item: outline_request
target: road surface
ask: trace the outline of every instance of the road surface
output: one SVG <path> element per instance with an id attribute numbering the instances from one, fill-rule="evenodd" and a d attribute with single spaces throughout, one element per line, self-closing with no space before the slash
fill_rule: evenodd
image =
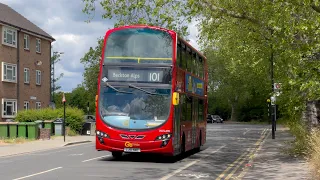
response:
<path id="1" fill-rule="evenodd" d="M 264 140 L 270 133 L 269 126 L 263 125 L 218 124 L 208 124 L 207 133 L 207 143 L 202 147 L 200 152 L 194 152 L 188 153 L 185 157 L 172 161 L 162 157 L 151 155 L 126 155 L 118 160 L 113 159 L 109 152 L 97 152 L 94 148 L 94 143 L 90 143 L 65 147 L 58 149 L 32 153 L 21 155 L 0 158 L 0 174 L 1 180 L 9 180 L 32 179 L 36 180 L 65 179 L 69 180 L 74 179 L 80 180 L 91 179 L 126 180 L 157 179 L 161 180 L 206 179 L 231 179 L 235 177 L 243 175 L 241 169 L 247 162 Z"/>

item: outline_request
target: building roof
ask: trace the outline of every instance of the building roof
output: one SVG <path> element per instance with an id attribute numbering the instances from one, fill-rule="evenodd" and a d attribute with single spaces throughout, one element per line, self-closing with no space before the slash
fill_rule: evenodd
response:
<path id="1" fill-rule="evenodd" d="M 43 36 L 50 39 L 54 41 L 55 39 L 50 35 L 44 31 L 36 25 L 17 12 L 13 9 L 7 5 L 0 3 L 0 23 L 5 24 L 27 31 L 31 32 L 38 35 Z"/>

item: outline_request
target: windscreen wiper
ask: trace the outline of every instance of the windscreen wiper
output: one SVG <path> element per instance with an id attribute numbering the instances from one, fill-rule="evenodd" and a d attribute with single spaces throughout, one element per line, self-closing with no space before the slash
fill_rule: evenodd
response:
<path id="1" fill-rule="evenodd" d="M 132 92 L 122 91 L 121 91 L 117 89 L 108 83 L 106 82 L 103 84 L 105 85 L 120 93 L 133 94 Z"/>
<path id="2" fill-rule="evenodd" d="M 129 85 L 129 88 L 134 88 L 144 92 L 148 94 L 155 95 L 164 95 L 166 94 L 153 93 L 138 87 L 131 84 L 127 84 Z"/>

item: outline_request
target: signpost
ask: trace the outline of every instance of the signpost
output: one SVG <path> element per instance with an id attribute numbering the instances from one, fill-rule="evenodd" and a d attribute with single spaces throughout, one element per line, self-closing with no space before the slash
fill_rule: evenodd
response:
<path id="1" fill-rule="evenodd" d="M 270 99 L 269 101 L 270 101 L 271 106 L 270 111 L 271 115 L 272 127 L 272 139 L 275 139 L 276 123 L 276 118 L 277 120 L 276 113 L 277 109 L 276 104 L 276 99 L 279 95 L 280 97 L 281 91 L 280 92 L 281 88 L 281 83 L 273 83 L 273 94 Z"/>
<path id="2" fill-rule="evenodd" d="M 62 101 L 64 105 L 64 114 L 63 125 L 63 129 L 64 141 L 65 143 L 65 136 L 66 132 L 65 127 L 65 118 L 66 120 L 65 115 L 65 105 L 66 99 L 65 98 L 65 94 L 63 93 Z"/>
<path id="3" fill-rule="evenodd" d="M 89 115 L 89 101 L 87 104 L 87 115 Z"/>

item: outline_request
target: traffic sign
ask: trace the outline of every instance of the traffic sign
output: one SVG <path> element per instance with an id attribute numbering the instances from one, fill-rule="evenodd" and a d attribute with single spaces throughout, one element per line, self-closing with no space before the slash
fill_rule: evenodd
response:
<path id="1" fill-rule="evenodd" d="M 281 88 L 281 83 L 274 83 L 274 90 L 280 90 Z"/>
<path id="2" fill-rule="evenodd" d="M 63 92 L 62 102 L 64 102 L 62 103 L 66 102 L 65 95 Z"/>

